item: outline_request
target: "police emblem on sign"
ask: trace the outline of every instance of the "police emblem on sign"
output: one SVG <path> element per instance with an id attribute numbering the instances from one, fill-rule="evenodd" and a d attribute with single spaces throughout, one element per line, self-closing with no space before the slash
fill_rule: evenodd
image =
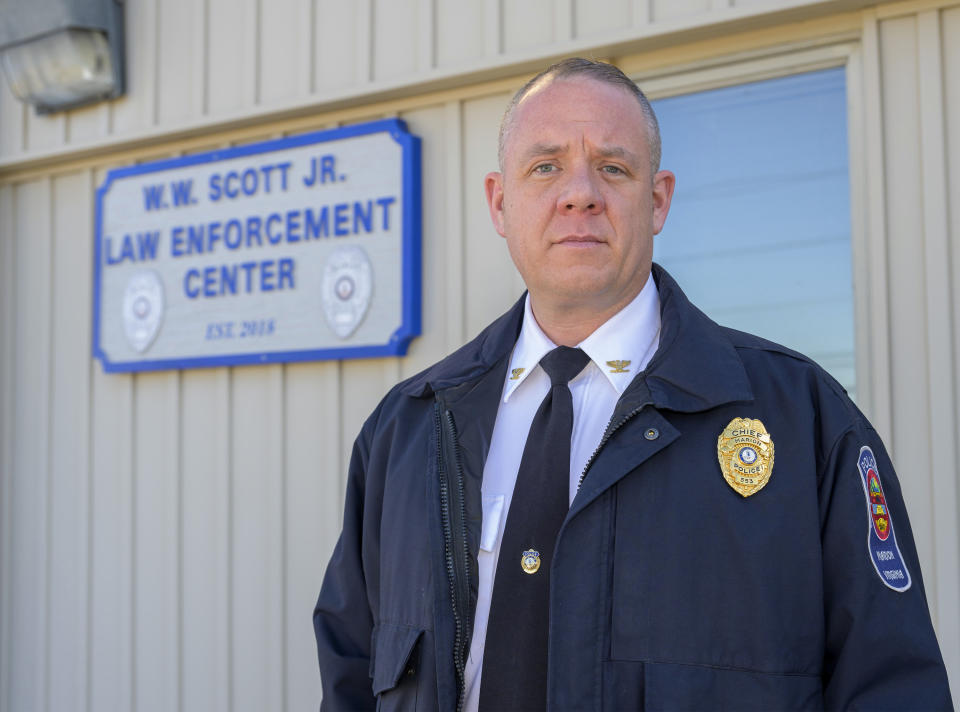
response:
<path id="1" fill-rule="evenodd" d="M 357 245 L 335 249 L 327 258 L 324 266 L 321 290 L 324 312 L 328 325 L 339 338 L 346 339 L 357 329 L 369 309 L 372 291 L 372 265 L 365 251 Z"/>
<path id="2" fill-rule="evenodd" d="M 733 489 L 744 497 L 748 497 L 762 489 L 768 482 L 772 473 L 774 461 L 774 444 L 771 437 L 759 419 L 734 418 L 719 435 L 717 447 L 719 463 L 725 480 Z"/>
<path id="3" fill-rule="evenodd" d="M 522 553 L 521 562 L 521 566 L 524 572 L 528 574 L 533 574 L 537 572 L 540 567 L 541 561 L 539 552 L 531 549 L 532 550 L 526 550 Z"/>
<path id="4" fill-rule="evenodd" d="M 876 572 L 885 585 L 898 592 L 906 591 L 911 585 L 911 578 L 896 541 L 893 524 L 880 480 L 879 469 L 874 455 L 870 446 L 864 446 L 860 449 L 857 465 L 866 498 L 866 503 L 870 521 L 867 536 L 868 551 Z"/>
<path id="5" fill-rule="evenodd" d="M 132 275 L 127 283 L 123 298 L 122 309 L 124 332 L 130 346 L 139 353 L 146 351 L 153 342 L 159 332 L 164 309 L 164 300 L 163 285 L 157 273 L 151 270 L 141 270 Z"/>

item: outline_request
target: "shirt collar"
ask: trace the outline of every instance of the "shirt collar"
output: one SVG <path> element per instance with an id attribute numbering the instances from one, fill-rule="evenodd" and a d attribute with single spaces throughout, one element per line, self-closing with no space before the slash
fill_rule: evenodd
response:
<path id="1" fill-rule="evenodd" d="M 622 394 L 637 373 L 644 370 L 656 351 L 659 344 L 661 321 L 659 295 L 653 277 L 648 277 L 643 289 L 630 303 L 598 328 L 579 345 L 605 375 L 618 394 Z"/>
<path id="2" fill-rule="evenodd" d="M 533 315 L 529 292 L 524 302 L 524 313 L 521 331 L 511 357 L 503 394 L 503 401 L 507 402 L 510 396 L 538 365 L 541 358 L 556 347 L 555 343 L 545 334 Z"/>
<path id="3" fill-rule="evenodd" d="M 603 324 L 578 345 L 607 378 L 618 394 L 622 394 L 637 373 L 644 369 L 658 347 L 660 330 L 660 304 L 657 286 L 649 276 L 643 289 L 631 302 Z M 538 365 L 541 358 L 557 346 L 544 332 L 534 317 L 528 293 L 525 301 L 522 329 L 511 357 L 503 397 L 504 403 Z"/>

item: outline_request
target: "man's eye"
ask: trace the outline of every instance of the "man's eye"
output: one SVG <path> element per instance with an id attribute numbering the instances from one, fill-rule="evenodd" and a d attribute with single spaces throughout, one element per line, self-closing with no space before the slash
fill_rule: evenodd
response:
<path id="1" fill-rule="evenodd" d="M 602 170 L 607 173 L 613 175 L 619 175 L 625 172 L 618 166 L 612 165 L 607 165 L 602 167 Z"/>
<path id="2" fill-rule="evenodd" d="M 546 174 L 554 172 L 555 166 L 551 164 L 542 164 L 535 167 L 533 172 L 539 174 Z"/>

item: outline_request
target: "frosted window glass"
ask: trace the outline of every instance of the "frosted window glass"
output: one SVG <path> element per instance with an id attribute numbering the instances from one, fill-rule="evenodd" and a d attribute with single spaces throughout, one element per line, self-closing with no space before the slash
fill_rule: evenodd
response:
<path id="1" fill-rule="evenodd" d="M 844 69 L 838 68 L 654 101 L 663 136 L 663 167 L 677 174 L 677 187 L 665 229 L 655 240 L 654 259 L 672 273 L 694 303 L 722 325 L 754 333 L 804 353 L 824 366 L 855 397 L 854 332 Z"/>

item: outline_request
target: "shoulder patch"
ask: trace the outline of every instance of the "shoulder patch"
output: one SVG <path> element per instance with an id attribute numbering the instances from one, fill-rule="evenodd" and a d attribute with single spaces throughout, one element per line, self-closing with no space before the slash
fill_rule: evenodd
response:
<path id="1" fill-rule="evenodd" d="M 873 565 L 882 582 L 888 587 L 898 592 L 903 592 L 909 589 L 912 582 L 897 543 L 892 520 L 885 498 L 875 457 L 869 446 L 863 446 L 860 450 L 857 464 L 866 499 L 868 518 L 867 547 Z"/>

